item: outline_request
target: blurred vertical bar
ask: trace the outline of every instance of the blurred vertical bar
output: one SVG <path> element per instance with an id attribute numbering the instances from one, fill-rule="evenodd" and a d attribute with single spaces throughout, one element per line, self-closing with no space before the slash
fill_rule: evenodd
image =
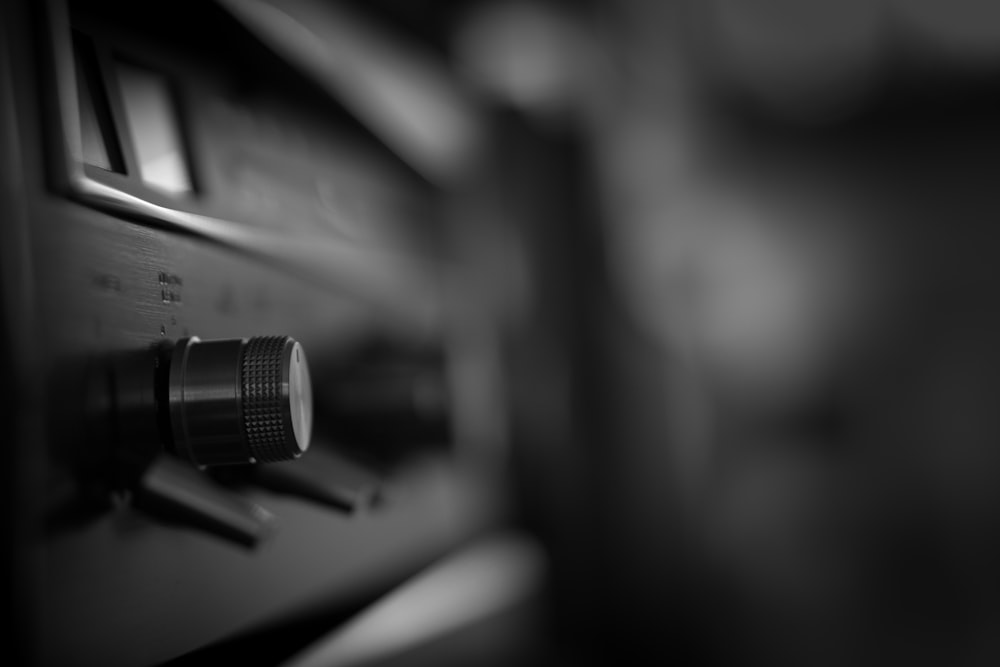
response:
<path id="1" fill-rule="evenodd" d="M 685 635 L 675 584 L 680 577 L 677 522 L 662 427 L 661 377 L 651 371 L 648 345 L 624 317 L 608 276 L 606 232 L 590 148 L 579 126 L 566 120 L 550 122 L 507 108 L 497 113 L 491 164 L 480 183 L 479 204 L 489 212 L 482 217 L 512 226 L 529 286 L 516 314 L 504 327 L 504 358 L 519 521 L 543 541 L 551 561 L 546 629 L 556 655 L 545 658 L 577 664 L 615 664 L 625 655 L 644 655 L 651 665 L 683 651 L 676 642 Z"/>
<path id="2" fill-rule="evenodd" d="M 8 391 L 0 405 L 0 421 L 4 426 L 3 451 L 4 463 L 0 468 L 0 609 L 5 620 L 0 626 L 0 644 L 6 664 L 30 664 L 33 657 L 36 611 L 31 602 L 31 587 L 36 581 L 31 540 L 34 536 L 35 517 L 32 493 L 37 481 L 34 471 L 40 455 L 30 452 L 28 448 L 40 442 L 40 379 L 33 343 L 32 263 L 29 242 L 26 164 L 23 141 L 36 129 L 22 115 L 36 91 L 22 73 L 33 73 L 35 65 L 31 27 L 36 17 L 23 2 L 0 3 L 0 377 Z"/>

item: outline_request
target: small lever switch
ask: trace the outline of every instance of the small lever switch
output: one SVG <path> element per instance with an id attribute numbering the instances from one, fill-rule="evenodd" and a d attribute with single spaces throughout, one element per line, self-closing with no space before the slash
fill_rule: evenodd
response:
<path id="1" fill-rule="evenodd" d="M 271 535 L 275 528 L 275 518 L 269 511 L 257 504 L 216 484 L 192 468 L 171 457 L 159 456 L 146 471 L 136 491 L 136 504 L 149 514 L 174 522 L 198 527 L 209 533 L 230 539 L 252 548 Z"/>
<path id="2" fill-rule="evenodd" d="M 313 416 L 313 404 L 310 378 L 304 350 L 298 342 L 286 335 L 235 339 L 203 340 L 193 337 L 180 340 L 171 352 L 166 385 L 166 394 L 172 443 L 175 453 L 200 466 L 272 462 L 298 458 L 309 447 Z"/>

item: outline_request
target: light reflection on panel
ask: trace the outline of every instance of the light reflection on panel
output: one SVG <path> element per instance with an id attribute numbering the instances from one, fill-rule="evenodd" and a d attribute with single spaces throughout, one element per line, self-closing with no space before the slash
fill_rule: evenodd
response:
<path id="1" fill-rule="evenodd" d="M 123 103 L 142 180 L 148 185 L 168 193 L 179 194 L 190 192 L 192 188 L 191 178 L 187 168 L 181 138 L 168 83 L 162 75 L 149 70 L 118 62 L 117 69 Z"/>

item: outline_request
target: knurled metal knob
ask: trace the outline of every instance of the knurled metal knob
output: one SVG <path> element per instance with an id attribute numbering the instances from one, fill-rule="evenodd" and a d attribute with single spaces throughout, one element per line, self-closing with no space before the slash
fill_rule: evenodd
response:
<path id="1" fill-rule="evenodd" d="M 167 392 L 172 444 L 176 453 L 196 464 L 204 466 L 282 461 L 297 458 L 307 450 L 311 436 L 313 407 L 311 383 L 304 350 L 298 342 L 287 336 L 267 336 L 237 339 L 204 340 L 194 337 L 179 340 L 171 355 Z"/>

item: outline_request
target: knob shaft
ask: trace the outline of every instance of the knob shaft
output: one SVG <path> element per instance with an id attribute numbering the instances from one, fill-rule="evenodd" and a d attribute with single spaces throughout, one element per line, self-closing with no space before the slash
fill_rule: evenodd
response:
<path id="1" fill-rule="evenodd" d="M 176 453 L 199 465 L 221 465 L 279 461 L 297 458 L 308 449 L 312 425 L 312 394 L 309 373 L 304 351 L 299 343 L 286 335 L 244 339 L 202 340 L 194 336 L 178 342 L 171 356 L 168 385 L 168 402 L 173 445 Z"/>

